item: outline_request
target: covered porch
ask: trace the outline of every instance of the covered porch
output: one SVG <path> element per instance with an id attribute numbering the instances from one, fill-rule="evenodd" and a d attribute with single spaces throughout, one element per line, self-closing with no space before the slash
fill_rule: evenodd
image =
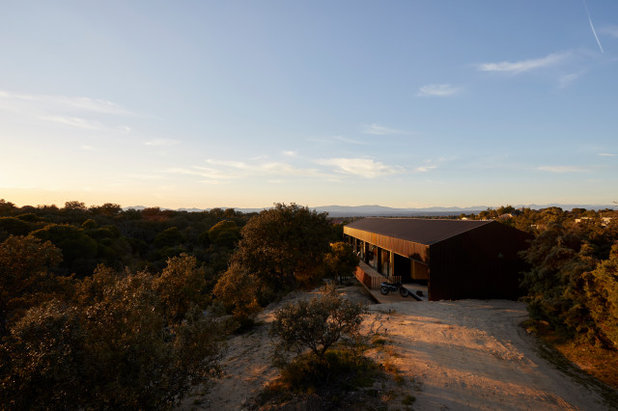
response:
<path id="1" fill-rule="evenodd" d="M 407 297 L 403 297 L 397 292 L 392 292 L 387 295 L 380 294 L 380 284 L 385 281 L 392 282 L 400 281 L 401 278 L 396 276 L 386 277 L 361 260 L 356 269 L 355 274 L 356 278 L 377 302 L 382 303 L 386 303 L 404 301 L 427 301 L 428 295 L 428 286 L 411 282 L 402 284 L 411 294 Z"/>

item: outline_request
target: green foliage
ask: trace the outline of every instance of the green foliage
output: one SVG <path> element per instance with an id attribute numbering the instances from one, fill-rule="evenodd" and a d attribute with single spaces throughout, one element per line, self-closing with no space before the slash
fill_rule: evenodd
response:
<path id="1" fill-rule="evenodd" d="M 241 266 L 236 262 L 232 262 L 230 266 L 217 282 L 214 288 L 213 293 L 219 303 L 221 303 L 227 311 L 231 313 L 235 319 L 239 322 L 240 327 L 244 328 L 252 324 L 254 315 L 259 311 L 260 307 L 258 300 L 259 295 L 265 292 L 258 289 L 260 283 L 254 274 L 249 273 Z"/>
<path id="2" fill-rule="evenodd" d="M 0 390 L 3 394 L 0 398 L 0 409 L 34 409 L 41 408 L 64 409 L 76 409 L 78 404 L 83 404 L 84 396 L 87 392 L 83 384 L 87 381 L 89 370 L 85 369 L 85 335 L 80 323 L 78 310 L 54 300 L 42 304 L 29 310 L 12 328 L 11 335 L 0 343 Z"/>
<path id="3" fill-rule="evenodd" d="M 209 229 L 208 234 L 209 242 L 213 244 L 226 247 L 233 248 L 236 243 L 240 238 L 240 229 L 235 222 L 228 220 L 222 220 Z"/>
<path id="4" fill-rule="evenodd" d="M 63 261 L 68 270 L 82 276 L 90 274 L 96 264 L 97 246 L 97 242 L 88 236 L 83 229 L 70 225 L 66 225 L 50 224 L 41 229 L 35 231 L 30 234 L 42 240 L 51 242 L 62 251 Z"/>
<path id="5" fill-rule="evenodd" d="M 169 247 L 174 246 L 182 242 L 183 238 L 181 233 L 177 227 L 170 227 L 157 234 L 154 240 L 155 246 L 160 248 L 165 247 Z"/>
<path id="6" fill-rule="evenodd" d="M 3 214 L 12 212 L 16 207 L 15 206 L 13 203 L 5 201 L 4 199 L 0 199 L 0 213 Z"/>
<path id="7" fill-rule="evenodd" d="M 309 283 L 319 278 L 323 272 L 321 264 L 324 254 L 329 251 L 331 228 L 325 214 L 319 214 L 304 207 L 293 204 L 288 206 L 284 204 L 277 204 L 274 208 L 263 211 L 258 215 L 250 219 L 241 232 L 242 236 L 237 253 L 233 256 L 239 263 L 249 271 L 255 273 L 272 288 L 288 290 L 294 288 L 297 283 Z"/>
<path id="8" fill-rule="evenodd" d="M 32 305 L 33 296 L 44 291 L 50 291 L 45 289 L 53 279 L 49 273 L 50 269 L 61 261 L 61 252 L 49 242 L 44 242 L 34 237 L 11 236 L 0 244 L 0 338 L 7 333 L 7 323 L 14 313 L 27 308 Z"/>
<path id="9" fill-rule="evenodd" d="M 267 402 L 276 407 L 282 403 L 295 399 L 300 399 L 301 403 L 310 398 L 319 400 L 318 408 L 330 409 L 353 408 L 366 406 L 368 392 L 349 394 L 359 388 L 371 386 L 377 378 L 384 377 L 384 370 L 372 360 L 364 356 L 367 345 L 358 333 L 364 310 L 361 305 L 352 303 L 336 293 L 334 286 L 327 286 L 320 296 L 314 298 L 310 301 L 300 301 L 295 304 L 289 304 L 275 312 L 275 318 L 270 332 L 279 340 L 276 351 L 275 365 L 282 369 L 280 377 L 266 388 L 258 399 L 261 406 Z M 294 350 L 299 354 L 289 362 L 281 350 Z"/>
<path id="10" fill-rule="evenodd" d="M 163 270 L 160 276 L 154 280 L 154 288 L 158 293 L 169 318 L 173 321 L 177 322 L 182 320 L 187 314 L 193 305 L 204 306 L 207 299 L 206 294 L 206 288 L 205 271 L 203 267 L 199 267 L 196 258 L 183 253 L 181 256 L 171 258 L 167 261 L 167 265 Z"/>
<path id="11" fill-rule="evenodd" d="M 618 349 L 618 242 L 613 247 L 609 258 L 599 263 L 593 271 L 584 274 L 584 297 L 593 322 L 598 329 L 600 335 L 607 339 L 608 346 Z"/>
<path id="12" fill-rule="evenodd" d="M 319 214 L 306 208 L 294 204 L 290 205 L 278 204 L 272 209 L 265 210 L 251 218 L 241 231 L 241 239 L 231 258 L 232 262 L 215 287 L 214 293 L 218 300 L 241 321 L 247 323 L 256 312 L 260 306 L 264 306 L 297 287 L 317 282 L 324 274 L 324 256 L 329 250 L 329 243 L 332 233 L 331 225 L 324 214 Z"/>
<path id="13" fill-rule="evenodd" d="M 12 217 L 0 217 L 0 241 L 9 236 L 10 235 L 27 235 L 30 230 L 30 225 L 26 222 L 18 218 Z"/>
<path id="14" fill-rule="evenodd" d="M 204 315 L 200 307 L 201 295 L 188 289 L 192 284 L 199 283 L 200 270 L 196 268 L 194 259 L 185 256 L 170 260 L 167 269 L 161 276 L 154 276 L 146 272 L 120 273 L 103 266 L 98 267 L 93 275 L 75 283 L 73 291 L 64 296 L 64 302 L 52 300 L 31 308 L 11 327 L 10 334 L 0 345 L 0 387 L 6 395 L 0 396 L 0 409 L 26 409 L 36 407 L 59 409 L 123 408 L 157 409 L 175 406 L 191 386 L 204 383 L 217 372 L 222 337 L 226 334 L 221 322 Z"/>
<path id="15" fill-rule="evenodd" d="M 604 225 L 601 220 L 585 220 L 581 222 L 569 221 L 565 215 L 559 215 L 556 210 L 549 210 L 547 227 L 532 241 L 530 248 L 522 254 L 531 267 L 524 275 L 522 283 L 528 291 L 529 308 L 533 316 L 547 321 L 555 328 L 570 338 L 584 338 L 607 347 L 617 348 L 615 335 L 612 331 L 618 318 L 616 311 L 616 278 L 614 269 L 615 259 L 609 249 L 618 238 L 618 231 L 615 225 Z"/>
<path id="16" fill-rule="evenodd" d="M 320 357 L 310 354 L 300 355 L 284 366 L 281 372 L 280 382 L 287 390 L 303 393 L 312 393 L 324 388 L 336 386 L 338 390 L 351 390 L 356 388 L 370 386 L 380 373 L 378 366 L 372 360 L 349 349 L 340 349 L 336 350 L 330 350 Z"/>
<path id="17" fill-rule="evenodd" d="M 288 351 L 295 350 L 299 353 L 309 348 L 316 357 L 323 357 L 328 349 L 344 337 L 353 337 L 358 335 L 364 309 L 361 304 L 354 303 L 338 295 L 334 286 L 324 288 L 322 296 L 315 297 L 310 301 L 300 301 L 295 304 L 288 304 L 276 311 L 272 326 L 271 333 L 279 339 L 278 348 Z"/>
<path id="18" fill-rule="evenodd" d="M 353 274 L 359 262 L 359 257 L 354 252 L 351 246 L 344 242 L 335 242 L 330 245 L 331 249 L 324 259 L 329 276 L 333 278 L 339 279 L 350 276 Z"/>
<path id="19" fill-rule="evenodd" d="M 164 210 L 157 208 L 123 210 L 119 205 L 110 203 L 86 208 L 84 203 L 77 201 L 67 202 L 63 208 L 53 206 L 26 206 L 19 208 L 3 200 L 0 204 L 0 242 L 12 235 L 24 235 L 36 232 L 37 237 L 50 241 L 63 252 L 64 258 L 55 270 L 59 274 L 75 273 L 81 277 L 90 275 L 98 263 L 121 269 L 128 265 L 133 271 L 146 268 L 158 271 L 165 267 L 167 259 L 185 253 L 193 254 L 200 263 L 207 264 L 214 277 L 218 277 L 228 266 L 231 254 L 238 238 L 238 231 L 252 215 L 237 212 L 232 209 L 195 212 Z M 208 235 L 208 230 L 222 220 L 226 221 L 217 244 L 211 244 Z M 210 289 L 215 284 L 211 281 Z"/>

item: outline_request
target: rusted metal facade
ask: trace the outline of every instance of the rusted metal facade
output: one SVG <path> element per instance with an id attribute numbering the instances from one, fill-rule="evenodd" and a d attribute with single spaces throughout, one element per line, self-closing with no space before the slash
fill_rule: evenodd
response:
<path id="1" fill-rule="evenodd" d="M 472 224 L 455 220 L 436 220 L 410 221 L 414 219 L 363 219 L 344 227 L 344 234 L 359 253 L 364 261 L 386 276 L 401 276 L 404 282 L 419 281 L 427 281 L 429 300 L 473 298 L 516 298 L 520 295 L 519 282 L 519 272 L 524 268 L 517 253 L 528 246 L 529 235 L 521 231 L 494 221 L 478 221 Z M 388 235 L 383 232 L 394 232 L 396 235 Z M 437 234 L 430 232 L 435 226 Z M 389 226 L 383 230 L 382 225 Z"/>

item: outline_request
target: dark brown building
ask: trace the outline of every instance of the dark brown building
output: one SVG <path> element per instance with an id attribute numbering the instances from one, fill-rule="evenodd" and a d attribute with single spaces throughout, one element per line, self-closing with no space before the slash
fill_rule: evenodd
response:
<path id="1" fill-rule="evenodd" d="M 364 218 L 344 226 L 344 235 L 365 262 L 385 276 L 400 276 L 404 283 L 426 283 L 428 287 L 428 298 L 432 300 L 474 298 L 516 298 L 520 295 L 519 282 L 519 273 L 523 268 L 518 252 L 528 247 L 529 234 L 494 221 L 485 221 L 403 218 Z"/>

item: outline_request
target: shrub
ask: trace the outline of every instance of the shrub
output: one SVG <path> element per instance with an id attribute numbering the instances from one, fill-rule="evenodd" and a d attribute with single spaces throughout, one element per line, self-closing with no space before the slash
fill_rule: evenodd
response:
<path id="1" fill-rule="evenodd" d="M 288 304 L 275 312 L 275 319 L 272 325 L 271 333 L 280 339 L 278 348 L 286 351 L 295 350 L 299 353 L 306 349 L 310 349 L 313 354 L 318 357 L 323 357 L 327 350 L 345 336 L 354 336 L 358 335 L 364 309 L 361 304 L 351 302 L 338 295 L 334 286 L 328 286 L 323 289 L 323 295 L 315 297 L 310 301 L 300 301 L 295 304 Z"/>
<path id="2" fill-rule="evenodd" d="M 100 265 L 93 275 L 75 284 L 73 295 L 66 295 L 66 302 L 51 301 L 31 308 L 11 328 L 9 336 L 3 339 L 0 348 L 0 409 L 26 409 L 34 407 L 49 409 L 155 409 L 168 408 L 177 404 L 190 387 L 205 382 L 218 371 L 222 340 L 225 335 L 224 323 L 204 315 L 199 306 L 200 292 L 187 291 L 185 285 L 193 284 L 200 273 L 192 258 L 185 256 L 172 261 L 163 275 L 158 277 L 145 272 L 119 273 Z"/>

